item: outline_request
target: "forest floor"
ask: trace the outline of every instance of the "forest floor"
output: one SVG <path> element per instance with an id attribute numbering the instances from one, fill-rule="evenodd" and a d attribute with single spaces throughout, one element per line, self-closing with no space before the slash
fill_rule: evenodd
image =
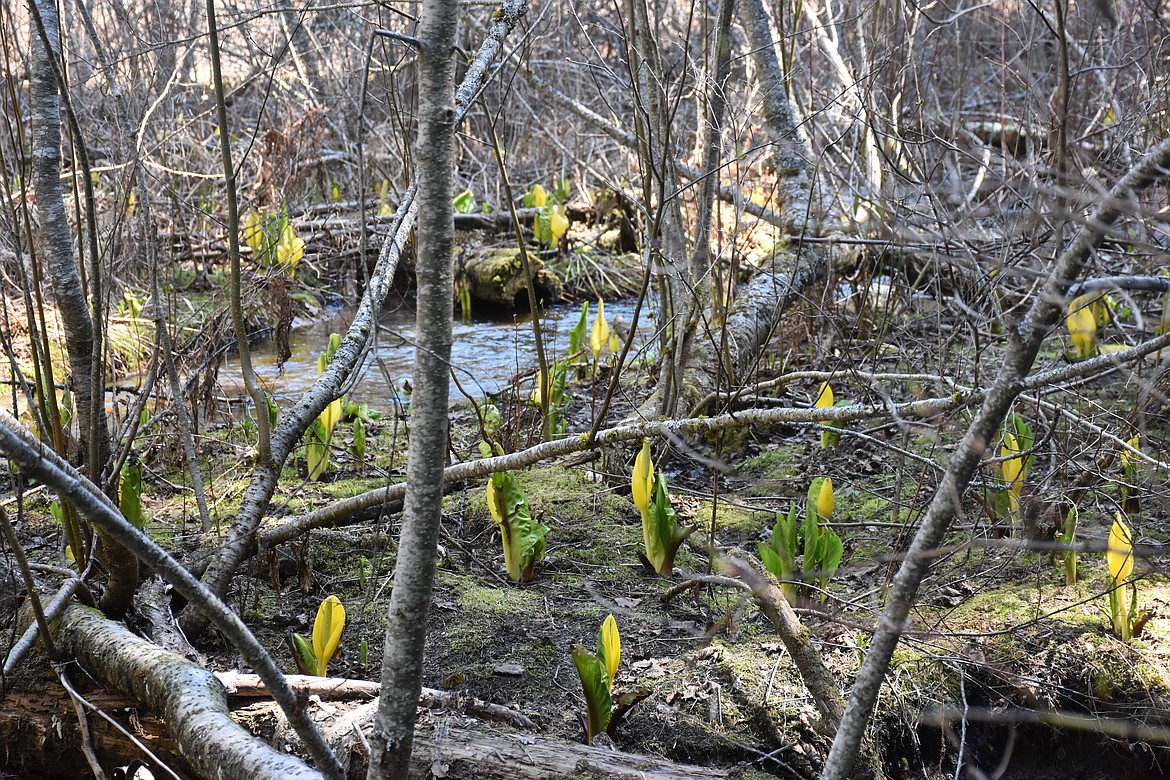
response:
<path id="1" fill-rule="evenodd" d="M 830 743 L 816 728 L 817 713 L 780 639 L 745 591 L 699 582 L 664 599 L 669 590 L 711 570 L 709 546 L 753 559 L 779 512 L 802 504 L 812 478 L 830 476 L 836 488 L 834 526 L 844 541 L 845 554 L 824 601 L 803 602 L 797 612 L 845 692 L 860 663 L 887 585 L 936 486 L 950 447 L 966 426 L 968 411 L 930 420 L 855 426 L 864 436 L 843 435 L 838 447 L 822 449 L 818 431 L 794 426 L 747 427 L 665 451 L 658 457 L 681 521 L 698 529 L 681 549 L 670 579 L 643 570 L 641 519 L 629 496 L 633 448 L 609 451 L 594 461 L 545 464 L 517 473 L 533 510 L 550 530 L 547 555 L 530 583 L 512 584 L 504 571 L 499 532 L 487 509 L 484 483 L 456 485 L 446 500 L 423 684 L 515 708 L 533 720 L 542 735 L 580 741 L 584 701 L 569 650 L 574 642 L 593 648 L 602 621 L 612 613 L 621 633 L 622 659 L 613 688 L 619 693 L 645 686 L 651 693 L 621 724 L 617 747 L 688 763 L 787 777 L 815 777 Z M 1164 776 L 1170 697 L 1170 584 L 1139 565 L 1139 603 L 1146 617 L 1140 636 L 1126 645 L 1110 632 L 1104 547 L 1118 475 L 1101 479 L 1081 515 L 1080 540 L 1098 551 L 1081 554 L 1079 581 L 1066 586 L 1060 558 L 1042 544 L 1016 544 L 1005 524 L 992 522 L 972 493 L 924 587 L 887 681 L 870 734 L 886 774 L 897 779 L 955 777 L 958 755 L 975 778 L 1140 778 Z M 234 581 L 229 601 L 291 673 L 297 671 L 287 643 L 292 632 L 309 635 L 320 600 L 336 594 L 349 616 L 339 655 L 329 664 L 329 676 L 377 680 L 395 553 L 396 515 L 358 526 L 316 530 L 249 563 Z M 387 407 L 371 426 L 365 462 L 351 456 L 352 429 L 344 421 L 336 430 L 331 465 L 321 482 L 307 481 L 303 456 L 291 458 L 273 503 L 270 523 L 403 478 L 408 424 Z M 202 534 L 174 439 L 151 453 L 144 502 L 152 535 L 181 554 L 215 545 L 220 531 Z M 204 427 L 201 454 L 215 517 L 228 524 L 246 486 L 254 436 L 248 425 L 231 420 Z M 1028 486 L 1025 510 L 1055 500 L 1100 454 L 1048 419 Z M 764 380 L 831 355 L 790 320 L 758 377 Z M 525 387 L 497 402 L 510 449 L 534 444 L 538 426 Z M 947 324 L 944 309 L 912 291 L 886 312 L 891 332 Z M 569 377 L 570 431 L 587 430 L 610 375 Z M 466 406 L 452 412 L 451 459 L 478 458 L 479 431 L 476 415 Z M 1143 544 L 1170 542 L 1165 506 L 1154 497 L 1136 529 Z M 877 349 L 868 370 L 911 372 L 916 345 Z M 771 392 L 770 404 L 810 406 L 817 387 L 795 384 Z M 868 383 L 845 372 L 833 385 L 838 399 L 876 397 Z M 1106 379 L 1102 385 L 1077 390 L 1086 409 L 1117 398 Z M 627 385 L 618 393 L 611 424 L 632 413 L 638 388 Z M 901 399 L 944 392 L 917 379 L 892 389 Z M 201 646 L 217 669 L 239 668 L 233 650 Z M 51 535 L 45 499 L 33 496 L 26 508 L 47 523 L 25 533 Z M 1155 475 L 1145 476 L 1150 495 L 1159 496 Z M 1044 360 L 1061 362 L 1059 342 Z M 1052 539 L 1052 528 L 1039 528 L 1035 538 Z"/>

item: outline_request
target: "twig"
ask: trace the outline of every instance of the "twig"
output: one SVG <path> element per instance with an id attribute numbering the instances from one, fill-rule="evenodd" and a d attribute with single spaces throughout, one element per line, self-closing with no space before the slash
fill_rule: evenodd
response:
<path id="1" fill-rule="evenodd" d="M 97 780 L 106 780 L 106 775 L 94 751 L 85 707 L 82 703 L 80 697 L 68 682 L 63 671 L 57 669 L 59 680 L 69 695 L 78 719 L 79 729 L 80 748 L 96 779 Z"/>
<path id="2" fill-rule="evenodd" d="M 51 635 L 47 619 L 25 553 L 6 512 L 0 506 L 0 528 L 24 580 L 26 590 L 34 615 L 35 623 L 39 628 L 49 658 L 56 660 L 57 654 Z"/>
<path id="3" fill-rule="evenodd" d="M 32 647 L 35 642 L 39 632 L 39 627 L 37 623 L 32 623 L 12 647 L 5 661 L 3 668 L 3 676 L 7 677 L 13 673 Z M 71 577 L 62 584 L 57 593 L 44 609 L 45 621 L 54 621 L 60 614 L 71 602 L 73 595 L 84 585 L 79 577 Z"/>
<path id="4" fill-rule="evenodd" d="M 63 686 L 72 698 L 80 713 L 83 707 L 96 714 L 125 736 L 128 740 L 142 751 L 154 764 L 161 771 L 168 775 L 174 780 L 183 780 L 171 769 L 135 735 L 95 705 L 90 702 L 72 687 L 63 671 L 58 670 L 58 676 Z"/>
<path id="5" fill-rule="evenodd" d="M 664 604 L 668 603 L 676 596 L 685 591 L 693 588 L 701 584 L 705 584 L 736 588 L 751 591 L 750 587 L 741 580 L 730 577 L 718 575 L 697 575 L 687 579 L 671 588 L 660 596 Z"/>

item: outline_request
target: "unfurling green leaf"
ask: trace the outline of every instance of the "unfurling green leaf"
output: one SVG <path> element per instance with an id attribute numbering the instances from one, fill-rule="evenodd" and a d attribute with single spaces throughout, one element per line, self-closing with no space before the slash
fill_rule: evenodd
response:
<path id="1" fill-rule="evenodd" d="M 585 301 L 582 305 L 581 313 L 577 323 L 570 332 L 569 337 L 569 351 L 570 357 L 576 356 L 584 351 L 586 344 L 586 335 L 589 306 L 589 302 Z"/>
<path id="2" fill-rule="evenodd" d="M 470 189 L 466 189 L 455 197 L 453 201 L 454 212 L 462 214 L 469 214 L 474 212 L 478 209 L 478 204 L 475 197 Z"/>
<path id="3" fill-rule="evenodd" d="M 303 636 L 299 634 L 293 634 L 291 639 L 294 657 L 299 673 L 314 676 L 320 676 L 316 659 L 311 643 Z"/>
<path id="4" fill-rule="evenodd" d="M 607 730 L 612 711 L 612 696 L 605 664 L 593 653 L 580 644 L 573 644 L 571 651 L 573 660 L 581 680 L 586 701 L 587 718 L 586 731 L 586 744 L 591 744 L 593 737 Z"/>
<path id="5" fill-rule="evenodd" d="M 316 482 L 325 472 L 329 458 L 328 435 L 323 420 L 319 417 L 312 422 L 306 432 L 305 451 L 309 479 Z"/>
<path id="6" fill-rule="evenodd" d="M 366 452 L 366 435 L 365 426 L 360 416 L 354 418 L 352 425 L 353 427 L 353 453 L 356 460 L 364 463 Z"/>
<path id="7" fill-rule="evenodd" d="M 146 521 L 141 502 L 141 495 L 143 487 L 142 468 L 137 462 L 127 462 L 122 471 L 119 498 L 119 508 L 123 516 L 137 529 L 143 529 Z"/>
<path id="8" fill-rule="evenodd" d="M 316 617 L 313 630 L 313 651 L 320 677 L 327 676 L 327 665 L 334 655 L 339 644 L 345 626 L 346 612 L 337 596 L 331 595 L 321 602 Z"/>
<path id="9" fill-rule="evenodd" d="M 647 509 L 643 514 L 643 535 L 646 560 L 653 569 L 664 577 L 670 577 L 673 573 L 674 560 L 678 549 L 695 528 L 682 528 L 678 525 L 676 513 L 671 503 L 665 476 L 660 472 L 653 476 L 653 488 Z"/>
<path id="10" fill-rule="evenodd" d="M 510 578 L 516 582 L 532 580 L 535 564 L 544 559 L 548 529 L 533 517 L 522 488 L 511 471 L 494 472 L 489 479 L 487 489 L 487 501 L 489 509 L 501 532 L 506 568 Z"/>
<path id="11" fill-rule="evenodd" d="M 1076 505 L 1071 505 L 1066 514 L 1062 533 L 1059 537 L 1059 541 L 1068 548 L 1063 552 L 1063 560 L 1067 585 L 1075 585 L 1077 580 L 1077 552 L 1075 548 L 1076 542 L 1076 528 L 1079 514 Z"/>
<path id="12" fill-rule="evenodd" d="M 273 397 L 269 393 L 264 393 L 267 408 L 269 423 L 269 431 L 275 430 L 279 416 L 279 406 Z"/>
<path id="13" fill-rule="evenodd" d="M 839 567 L 843 554 L 843 543 L 838 534 L 831 528 L 826 527 L 823 531 L 819 548 L 820 557 L 818 570 L 820 586 L 822 591 L 821 600 L 824 601 L 827 597 L 827 588 L 829 581 Z"/>

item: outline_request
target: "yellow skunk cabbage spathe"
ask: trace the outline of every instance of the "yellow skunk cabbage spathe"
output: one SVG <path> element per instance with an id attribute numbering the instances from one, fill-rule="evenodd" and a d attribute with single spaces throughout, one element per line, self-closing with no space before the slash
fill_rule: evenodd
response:
<path id="1" fill-rule="evenodd" d="M 819 518 L 822 522 L 827 522 L 832 519 L 834 504 L 833 486 L 831 478 L 825 478 L 822 482 L 818 492 L 816 511 Z"/>
<path id="2" fill-rule="evenodd" d="M 833 407 L 835 403 L 834 393 L 828 382 L 823 382 L 818 391 L 814 406 L 818 409 L 825 409 Z M 840 438 L 840 434 L 834 431 L 821 430 L 821 445 L 822 449 L 827 449 L 835 447 L 839 442 Z M 833 427 L 840 427 L 839 423 L 826 422 L 825 425 Z"/>
<path id="3" fill-rule="evenodd" d="M 611 613 L 603 623 L 599 633 L 598 654 L 605 662 L 609 685 L 611 689 L 619 665 L 621 649 L 620 637 L 615 619 Z"/>
<path id="4" fill-rule="evenodd" d="M 616 623 L 611 613 L 604 622 L 599 632 L 596 651 L 591 652 L 581 644 L 572 644 L 571 655 L 581 680 L 586 702 L 586 717 L 583 721 L 586 744 L 590 744 L 595 736 L 610 729 L 612 719 L 614 715 L 612 686 L 620 657 L 620 640 Z"/>
<path id="5" fill-rule="evenodd" d="M 1114 631 L 1121 640 L 1127 642 L 1133 638 L 1138 617 L 1136 584 L 1126 584 L 1133 572 L 1134 562 L 1131 531 L 1122 518 L 1121 514 L 1117 513 L 1109 535 L 1106 557 L 1107 566 L 1112 580 L 1109 597 L 1111 620 Z M 1126 600 L 1126 590 L 1131 590 L 1128 606 Z"/>
<path id="6" fill-rule="evenodd" d="M 818 391 L 818 395 L 815 402 L 815 408 L 829 408 L 833 406 L 835 401 L 833 391 L 828 382 L 823 382 Z"/>
<path id="7" fill-rule="evenodd" d="M 644 439 L 642 448 L 636 458 L 632 475 L 632 495 L 635 505 L 643 515 L 648 511 L 650 498 L 653 489 L 654 473 L 654 465 L 651 454 L 649 439 Z"/>
<path id="8" fill-rule="evenodd" d="M 246 244 L 250 249 L 254 261 L 259 261 L 264 245 L 264 233 L 260 215 L 256 209 L 249 209 L 245 219 L 245 224 L 242 232 Z"/>
<path id="9" fill-rule="evenodd" d="M 1016 436 L 1010 432 L 1004 432 L 1003 441 L 1000 452 L 1000 457 L 1004 459 L 1001 465 L 1001 469 L 1004 481 L 1017 498 L 1021 495 L 1024 475 L 1024 459 L 1019 456 L 1020 448 Z"/>
<path id="10" fill-rule="evenodd" d="M 345 609 L 337 596 L 331 595 L 322 601 L 317 613 L 313 630 L 312 645 L 317 664 L 318 676 L 327 677 L 327 665 L 337 650 L 344 629 L 346 617 Z"/>
<path id="11" fill-rule="evenodd" d="M 1106 554 L 1106 560 L 1110 575 L 1116 585 L 1124 584 L 1132 574 L 1134 566 L 1133 554 L 1130 530 L 1118 512 L 1110 532 Z"/>
<path id="12" fill-rule="evenodd" d="M 290 278 L 295 278 L 297 268 L 304 255 L 305 241 L 296 235 L 291 224 L 286 222 L 281 233 L 276 246 L 276 256 L 277 262 L 285 271 Z"/>
<path id="13" fill-rule="evenodd" d="M 604 314 L 604 299 L 598 298 L 598 310 L 591 331 L 590 344 L 596 360 L 607 344 L 609 336 L 609 326 Z"/>
<path id="14" fill-rule="evenodd" d="M 1076 360 L 1084 360 L 1094 356 L 1096 352 L 1096 337 L 1098 325 L 1098 321 L 1091 305 L 1082 300 L 1083 295 L 1070 302 L 1066 322 L 1074 347 L 1074 355 Z"/>

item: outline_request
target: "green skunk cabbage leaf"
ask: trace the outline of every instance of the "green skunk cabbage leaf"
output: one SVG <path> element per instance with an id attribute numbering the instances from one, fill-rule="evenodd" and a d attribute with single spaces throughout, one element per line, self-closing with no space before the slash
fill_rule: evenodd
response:
<path id="1" fill-rule="evenodd" d="M 780 579 L 785 579 L 785 568 L 779 554 L 768 544 L 761 542 L 758 545 L 759 556 L 766 569 Z"/>
<path id="2" fill-rule="evenodd" d="M 142 468 L 138 463 L 127 463 L 122 470 L 121 488 L 119 498 L 119 508 L 122 514 L 135 528 L 142 529 L 146 521 L 141 502 L 141 495 L 143 487 Z"/>
<path id="3" fill-rule="evenodd" d="M 365 426 L 360 416 L 354 418 L 353 423 L 353 451 L 355 459 L 360 462 L 364 462 L 366 453 L 366 435 Z"/>
<path id="4" fill-rule="evenodd" d="M 590 744 L 594 736 L 605 731 L 608 727 L 612 709 L 612 700 L 605 664 L 595 655 L 579 644 L 573 644 L 571 651 L 572 657 L 581 681 L 586 701 L 587 715 L 586 743 Z"/>
<path id="5" fill-rule="evenodd" d="M 322 420 L 320 416 L 312 422 L 306 433 L 305 453 L 310 481 L 317 481 L 324 473 L 329 460 L 328 433 Z"/>
<path id="6" fill-rule="evenodd" d="M 820 586 L 823 591 L 827 588 L 827 584 L 839 567 L 843 554 L 843 544 L 838 534 L 832 528 L 826 528 L 822 535 L 819 547 L 820 556 L 819 569 Z M 826 594 L 821 594 L 823 599 Z"/>
<path id="7" fill-rule="evenodd" d="M 313 676 L 319 676 L 317 662 L 311 645 L 308 639 L 299 634 L 292 634 L 292 640 L 294 655 L 294 659 L 300 673 Z"/>
<path id="8" fill-rule="evenodd" d="M 477 200 L 470 189 L 466 189 L 455 197 L 453 201 L 454 212 L 462 214 L 467 214 L 472 213 L 477 210 L 478 206 Z"/>
<path id="9" fill-rule="evenodd" d="M 269 423 L 269 427 L 270 431 L 275 430 L 279 415 L 279 406 L 273 397 L 269 394 L 265 392 L 265 399 L 267 408 Z"/>
<path id="10" fill-rule="evenodd" d="M 654 476 L 653 488 L 649 505 L 643 515 L 643 534 L 646 557 L 652 568 L 662 576 L 669 577 L 673 574 L 674 559 L 678 549 L 695 528 L 682 529 L 678 526 L 677 515 L 671 504 L 665 476 L 660 472 Z"/>
<path id="11" fill-rule="evenodd" d="M 522 488 L 511 471 L 494 472 L 489 479 L 487 490 L 487 502 L 493 518 L 499 526 L 503 543 L 506 568 L 510 578 L 515 582 L 532 580 L 535 564 L 544 558 L 549 529 L 533 517 Z"/>
<path id="12" fill-rule="evenodd" d="M 759 545 L 761 559 L 767 569 L 780 579 L 782 591 L 791 604 L 796 604 L 797 592 L 794 577 L 797 572 L 797 510 L 795 505 L 791 505 L 787 516 L 778 512 L 769 543 Z"/>
<path id="13" fill-rule="evenodd" d="M 581 313 L 577 323 L 570 332 L 569 352 L 570 356 L 575 356 L 584 351 L 586 344 L 585 340 L 586 336 L 589 306 L 589 301 L 584 301 L 582 305 Z"/>
<path id="14" fill-rule="evenodd" d="M 327 665 L 335 653 L 340 641 L 345 624 L 346 615 L 344 607 L 336 595 L 331 595 L 321 602 L 316 617 L 313 630 L 313 650 L 320 676 L 327 676 Z"/>

